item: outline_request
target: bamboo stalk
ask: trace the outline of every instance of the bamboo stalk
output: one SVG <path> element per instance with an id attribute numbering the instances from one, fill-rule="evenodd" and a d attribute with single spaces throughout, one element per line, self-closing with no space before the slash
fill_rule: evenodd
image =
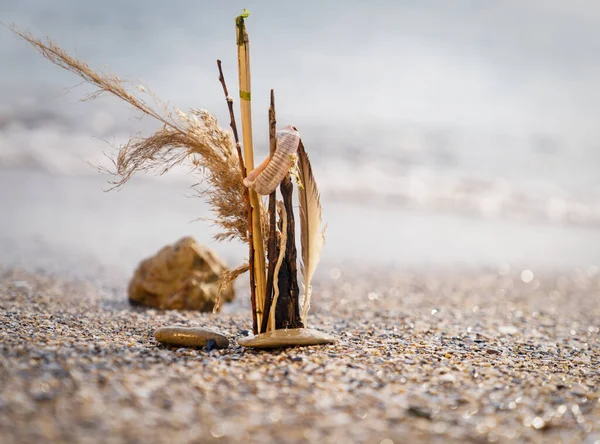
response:
<path id="1" fill-rule="evenodd" d="M 278 249 L 276 235 L 276 191 L 274 190 L 269 196 L 269 204 L 268 208 L 269 220 L 269 234 L 267 243 L 268 251 L 268 266 L 266 286 L 266 297 L 264 310 L 264 314 L 261 327 L 261 332 L 265 332 L 272 329 L 269 321 L 271 308 L 273 300 L 274 282 L 274 276 L 276 264 L 278 256 Z M 269 113 L 269 129 L 270 151 L 270 156 L 273 157 L 277 146 L 276 131 L 276 118 L 274 92 L 271 89 Z"/>
<path id="2" fill-rule="evenodd" d="M 238 62 L 239 80 L 243 146 L 246 168 L 251 172 L 254 168 L 254 159 L 252 137 L 251 98 L 251 86 L 249 41 L 245 26 L 245 18 L 249 15 L 246 11 L 236 19 L 238 54 Z M 255 191 L 250 190 L 249 195 L 252 208 L 252 234 L 254 253 L 254 261 L 253 265 L 255 272 L 255 287 L 256 301 L 254 310 L 256 314 L 257 324 L 255 334 L 258 334 L 258 326 L 262 325 L 266 295 L 265 268 L 265 261 L 262 231 L 260 221 L 260 199 Z"/>
<path id="3" fill-rule="evenodd" d="M 217 60 L 217 64 L 219 72 L 219 80 L 222 85 L 228 107 L 230 118 L 230 124 L 233 134 L 239 161 L 240 174 L 242 179 L 246 177 L 247 173 L 243 158 L 235 117 L 233 106 L 233 98 L 229 95 L 222 69 L 221 60 Z M 250 203 L 249 190 L 245 187 L 244 200 L 247 208 L 249 257 L 249 265 L 254 263 L 254 254 L 252 222 L 252 207 Z M 258 333 L 258 325 L 256 315 L 256 303 L 255 272 L 254 268 L 252 264 L 249 268 L 251 298 L 253 321 L 253 332 Z"/>

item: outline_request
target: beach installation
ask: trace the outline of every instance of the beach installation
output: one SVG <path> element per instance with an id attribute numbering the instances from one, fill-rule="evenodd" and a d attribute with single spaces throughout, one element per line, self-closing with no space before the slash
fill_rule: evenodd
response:
<path id="1" fill-rule="evenodd" d="M 252 131 L 251 86 L 249 40 L 245 22 L 250 14 L 245 10 L 236 20 L 241 128 L 241 139 L 238 131 L 233 104 L 224 76 L 221 61 L 217 61 L 220 81 L 229 110 L 231 131 L 223 129 L 212 114 L 203 109 L 191 109 L 187 112 L 171 108 L 161 101 L 146 87 L 121 80 L 118 76 L 93 69 L 87 64 L 70 56 L 49 38 L 41 39 L 13 27 L 14 32 L 29 43 L 52 63 L 78 75 L 98 89 L 83 100 L 94 99 L 107 92 L 128 103 L 144 115 L 151 117 L 163 126 L 149 136 L 131 138 L 118 152 L 114 161 L 112 188 L 122 187 L 137 172 L 167 173 L 172 167 L 188 162 L 196 172 L 202 172 L 206 185 L 200 192 L 214 213 L 213 221 L 222 229 L 215 237 L 219 241 L 239 240 L 248 244 L 249 262 L 220 274 L 219 292 L 226 291 L 237 277 L 248 271 L 249 277 L 253 334 L 238 341 L 243 347 L 274 348 L 299 345 L 315 345 L 335 342 L 335 338 L 307 326 L 312 292 L 311 282 L 324 244 L 324 232 L 319 192 L 308 155 L 297 128 L 289 124 L 277 130 L 274 90 L 270 91 L 269 124 L 269 156 L 255 168 Z M 213 331 L 169 326 L 157 331 L 156 338 L 165 343 L 195 346 L 209 342 L 213 347 L 226 347 L 229 343 Z M 302 291 L 298 282 L 298 258 L 293 201 L 295 187 L 299 206 L 300 246 L 300 268 L 303 276 Z M 218 310 L 218 299 L 214 311 Z"/>

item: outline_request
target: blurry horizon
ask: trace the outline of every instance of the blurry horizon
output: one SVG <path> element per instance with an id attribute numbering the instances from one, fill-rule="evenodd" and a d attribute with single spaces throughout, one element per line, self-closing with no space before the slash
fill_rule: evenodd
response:
<path id="1" fill-rule="evenodd" d="M 600 262 L 597 246 L 600 212 L 600 90 L 596 87 L 600 66 L 594 55 L 600 45 L 600 6 L 584 1 L 457 1 L 344 2 L 324 1 L 294 5 L 281 2 L 119 2 L 89 3 L 70 0 L 52 4 L 39 0 L 0 3 L 0 21 L 39 36 L 48 36 L 73 55 L 90 64 L 147 86 L 160 98 L 181 109 L 204 108 L 217 116 L 222 126 L 228 126 L 227 111 L 218 80 L 215 59 L 222 59 L 230 90 L 238 91 L 234 17 L 247 7 L 252 59 L 254 133 L 257 159 L 266 156 L 268 90 L 275 88 L 279 125 L 294 124 L 299 128 L 313 162 L 326 205 L 347 205 L 359 214 L 356 224 L 394 216 L 410 230 L 429 223 L 436 233 L 448 217 L 482 222 L 456 223 L 456 231 L 446 235 L 458 237 L 500 231 L 489 248 L 464 246 L 469 257 L 469 248 L 482 249 L 482 263 L 489 263 L 504 244 L 517 246 L 540 226 L 557 236 L 575 236 L 581 229 L 584 240 L 567 248 L 569 253 Z M 0 76 L 0 173 L 51 174 L 58 177 L 98 175 L 88 163 L 105 164 L 103 154 L 132 136 L 157 126 L 147 118 L 138 121 L 127 105 L 109 97 L 83 104 L 78 101 L 91 89 L 72 74 L 53 66 L 4 27 L 0 27 Z M 24 214 L 32 215 L 30 194 L 10 202 L 15 211 L 2 227 L 7 238 L 21 232 Z M 198 179 L 179 172 L 157 179 L 179 194 Z M 352 236 L 347 227 L 340 229 L 339 242 Z M 440 257 L 454 258 L 455 251 L 440 251 Z M 531 251 L 532 256 L 543 260 L 546 253 Z M 448 250 L 470 242 L 448 243 Z M 520 229 L 501 230 L 514 224 L 523 224 Z M 407 249 L 417 256 L 418 245 Z M 400 234 L 395 241 L 407 242 Z"/>

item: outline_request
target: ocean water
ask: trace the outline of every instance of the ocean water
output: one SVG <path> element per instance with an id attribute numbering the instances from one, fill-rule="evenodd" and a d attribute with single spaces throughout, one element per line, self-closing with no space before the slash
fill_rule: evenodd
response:
<path id="1" fill-rule="evenodd" d="M 175 108 L 207 108 L 226 126 L 228 119 L 214 60 L 222 59 L 231 91 L 236 89 L 236 57 L 234 19 L 244 6 L 252 12 L 248 22 L 252 54 L 254 133 L 258 159 L 266 155 L 268 88 L 276 90 L 279 123 L 297 125 L 310 155 L 322 193 L 329 229 L 325 259 L 331 263 L 341 260 L 424 265 L 486 265 L 593 266 L 600 262 L 600 91 L 597 87 L 600 65 L 594 57 L 600 46 L 600 6 L 584 1 L 434 1 L 362 2 L 308 1 L 301 4 L 267 1 L 88 2 L 0 1 L 0 22 L 51 37 L 69 52 L 97 67 L 146 86 Z M 150 132 L 156 125 L 111 97 L 79 103 L 91 90 L 76 77 L 51 65 L 4 27 L 0 27 L 0 177 L 3 212 L 0 225 L 6 259 L 38 239 L 58 250 L 64 247 L 92 254 L 105 263 L 129 267 L 145 255 L 184 234 L 192 234 L 209 243 L 212 231 L 188 222 L 207 213 L 205 206 L 184 197 L 198 179 L 182 168 L 162 177 L 145 176 L 117 194 L 101 192 L 107 180 L 95 170 L 129 137 Z M 243 258 L 244 249 L 238 246 L 214 245 L 234 262 Z"/>

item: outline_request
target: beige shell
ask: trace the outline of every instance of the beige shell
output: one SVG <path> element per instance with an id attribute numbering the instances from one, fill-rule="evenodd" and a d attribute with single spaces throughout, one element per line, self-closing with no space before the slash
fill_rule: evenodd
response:
<path id="1" fill-rule="evenodd" d="M 298 131 L 293 126 L 289 125 L 276 132 L 277 142 L 277 148 L 272 158 L 267 158 L 246 177 L 243 182 L 245 186 L 254 190 L 259 194 L 264 195 L 268 195 L 273 192 L 285 177 L 295 162 L 295 156 L 299 145 L 300 139 Z"/>

